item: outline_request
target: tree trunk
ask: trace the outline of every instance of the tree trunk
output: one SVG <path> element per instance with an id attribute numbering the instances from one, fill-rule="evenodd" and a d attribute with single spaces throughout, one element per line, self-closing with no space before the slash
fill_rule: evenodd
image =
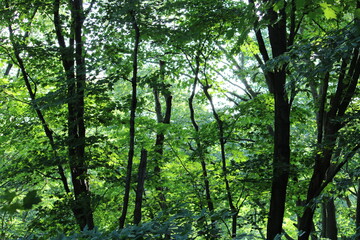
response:
<path id="1" fill-rule="evenodd" d="M 232 238 L 236 240 L 237 224 L 238 211 L 236 208 L 233 202 L 233 198 L 232 193 L 228 179 L 228 175 L 227 162 L 225 148 L 225 143 L 226 143 L 225 139 L 223 122 L 217 112 L 213 103 L 212 97 L 211 96 L 208 91 L 209 87 L 208 83 L 207 85 L 202 85 L 204 93 L 208 100 L 211 106 L 211 108 L 219 130 L 218 134 L 221 152 L 222 172 L 225 185 L 226 194 L 228 199 L 228 203 L 230 208 L 232 219 Z"/>
<path id="2" fill-rule="evenodd" d="M 359 240 L 360 240 L 360 179 L 359 177 L 358 182 L 357 197 L 356 214 L 356 238 L 354 239 Z"/>
<path id="3" fill-rule="evenodd" d="M 129 147 L 127 167 L 126 177 L 125 184 L 125 191 L 123 199 L 122 213 L 119 219 L 119 226 L 121 230 L 124 227 L 128 208 L 130 194 L 131 184 L 131 180 L 133 160 L 135 147 L 135 119 L 137 104 L 137 83 L 138 61 L 138 54 L 140 39 L 140 30 L 138 26 L 135 14 L 136 14 L 134 9 L 131 9 L 129 12 L 132 18 L 132 25 L 135 32 L 134 40 L 133 61 L 133 65 L 132 88 L 132 93 L 130 115 L 130 120 Z M 135 4 L 133 3 L 133 7 L 135 8 Z"/>
<path id="4" fill-rule="evenodd" d="M 208 178 L 207 165 L 205 160 L 205 156 L 204 147 L 199 138 L 200 137 L 196 137 L 195 139 L 196 143 L 196 149 L 191 149 L 196 152 L 196 154 L 200 161 L 202 169 L 202 176 L 204 183 L 205 191 L 205 195 L 207 207 L 210 214 L 214 211 L 214 204 L 212 200 L 210 187 L 210 183 Z M 190 113 L 190 119 L 194 128 L 196 133 L 198 134 L 200 130 L 195 118 L 195 112 L 193 104 L 194 96 L 195 98 L 196 89 L 199 79 L 200 66 L 199 57 L 197 56 L 195 62 L 196 60 L 196 65 L 193 69 L 194 77 L 194 81 L 191 94 L 188 100 L 188 102 Z M 212 218 L 211 219 L 212 224 L 211 228 L 214 229 L 216 228 L 215 223 L 216 225 L 216 220 Z M 212 236 L 211 235 L 209 239 L 216 239 Z"/>
<path id="5" fill-rule="evenodd" d="M 157 118 L 157 124 L 170 124 L 171 117 L 172 103 L 172 97 L 170 92 L 168 88 L 169 86 L 165 84 L 165 62 L 161 60 L 159 64 L 160 66 L 160 82 L 155 82 L 153 87 L 153 91 L 155 104 L 155 110 Z M 164 212 L 168 206 L 166 205 L 165 188 L 161 184 L 161 169 L 162 161 L 163 157 L 165 136 L 163 132 L 157 132 L 156 136 L 156 140 L 154 148 L 154 154 L 155 152 L 154 161 L 155 164 L 154 171 L 156 179 L 156 188 L 160 207 Z M 160 98 L 160 94 L 164 96 L 166 107 L 164 115 L 162 109 Z"/>
<path id="6" fill-rule="evenodd" d="M 94 226 L 91 204 L 91 198 L 89 186 L 87 178 L 87 165 L 85 155 L 85 134 L 84 111 L 84 94 L 86 78 L 85 61 L 83 50 L 82 30 L 84 17 L 82 0 L 75 0 L 70 2 L 71 16 L 72 25 L 70 31 L 72 34 L 69 38 L 69 47 L 66 46 L 62 27 L 61 18 L 59 12 L 60 4 L 60 0 L 54 0 L 54 22 L 58 43 L 60 47 L 61 58 L 66 75 L 67 83 L 68 117 L 68 150 L 69 162 L 71 173 L 71 177 L 74 190 L 75 201 L 73 202 L 72 209 L 81 231 L 86 227 L 93 230 Z"/>
<path id="7" fill-rule="evenodd" d="M 267 225 L 267 239 L 274 239 L 277 235 L 282 233 L 282 226 L 285 209 L 286 196 L 286 192 L 289 175 L 290 155 L 290 104 L 287 98 L 287 92 L 285 87 L 286 81 L 286 66 L 281 66 L 278 70 L 274 71 L 270 76 L 272 76 L 271 81 L 275 102 L 275 116 L 274 123 L 275 127 L 274 136 L 274 149 L 273 170 L 271 194 L 269 217 Z M 286 18 L 285 9 L 280 10 L 279 14 L 275 13 L 272 9 L 268 9 L 268 13 L 273 22 L 277 22 L 268 27 L 270 43 L 271 44 L 272 54 L 274 58 L 283 55 L 287 50 L 286 27 Z"/>
<path id="8" fill-rule="evenodd" d="M 272 240 L 278 235 L 282 234 L 282 226 L 285 209 L 286 197 L 286 191 L 289 177 L 290 159 L 290 112 L 291 104 L 288 99 L 286 88 L 286 63 L 280 66 L 276 66 L 277 70 L 268 71 L 263 67 L 265 77 L 270 93 L 273 93 L 275 102 L 275 111 L 274 124 L 275 128 L 274 135 L 274 144 L 273 167 L 271 195 L 269 216 L 267 226 L 267 239 Z M 272 53 L 272 57 L 275 58 L 280 56 L 287 52 L 287 19 L 285 6 L 276 13 L 271 6 L 266 10 L 266 15 L 270 21 L 268 28 L 269 37 Z M 260 52 L 265 63 L 267 63 L 270 59 L 265 43 L 260 30 L 258 28 L 259 23 L 255 22 L 255 32 Z M 289 45 L 291 45 L 296 34 L 295 29 L 290 29 Z M 250 0 L 250 2 L 255 9 L 254 1 Z M 264 4 L 269 1 L 264 0 Z M 256 59 L 261 63 L 261 59 Z"/>
<path id="9" fill-rule="evenodd" d="M 336 214 L 336 210 L 333 196 L 329 198 L 325 199 L 325 201 L 322 205 L 322 237 L 331 239 L 332 240 L 337 240 L 337 233 L 338 235 L 337 227 Z"/>
<path id="10" fill-rule="evenodd" d="M 196 147 L 195 151 L 197 151 L 201 163 L 202 169 L 202 176 L 204 180 L 206 198 L 207 202 L 207 206 L 210 213 L 214 210 L 214 206 L 213 202 L 211 198 L 210 184 L 209 183 L 206 165 L 205 158 L 204 150 L 202 144 L 201 145 L 200 139 L 196 138 Z M 193 100 L 195 96 L 196 88 L 199 81 L 198 75 L 200 70 L 200 63 L 198 57 L 196 60 L 196 65 L 194 69 L 193 68 L 194 74 L 194 82 L 192 88 L 192 92 L 188 100 L 188 103 L 190 111 L 190 118 L 193 126 L 197 134 L 200 130 L 195 118 L 195 113 L 193 104 Z"/>
<path id="11" fill-rule="evenodd" d="M 54 159 L 58 160 L 58 154 L 56 146 L 53 135 L 53 131 L 50 128 L 45 118 L 43 113 L 40 108 L 36 102 L 36 96 L 34 92 L 30 82 L 29 75 L 25 67 L 22 57 L 20 56 L 20 52 L 18 48 L 18 44 L 15 40 L 13 34 L 13 29 L 10 23 L 9 28 L 10 40 L 14 50 L 15 59 L 17 60 L 17 64 L 19 67 L 26 87 L 31 100 L 32 107 L 33 107 L 48 139 L 51 147 Z M 70 191 L 64 169 L 62 165 L 58 164 L 57 166 L 59 175 L 66 193 L 69 193 Z M 13 65 L 12 63 L 9 63 L 4 74 L 4 76 L 10 75 L 10 71 Z M 36 9 L 30 19 L 29 25 L 31 25 L 32 20 L 35 16 L 37 11 Z M 24 41 L 29 34 L 30 32 L 26 32 L 24 36 Z"/>
<path id="12" fill-rule="evenodd" d="M 138 172 L 138 176 L 136 192 L 136 196 L 134 214 L 134 224 L 137 225 L 141 222 L 142 214 L 142 203 L 144 190 L 144 186 L 146 174 L 147 156 L 147 150 L 143 149 L 142 149 L 141 153 L 141 157 Z"/>
<path id="13" fill-rule="evenodd" d="M 87 228 L 92 230 L 94 227 L 91 203 L 91 199 L 89 185 L 88 181 L 86 177 L 87 173 L 87 165 L 85 157 L 85 134 L 84 111 L 84 94 L 86 78 L 85 62 L 83 50 L 82 30 L 84 17 L 83 12 L 82 0 L 74 0 L 72 3 L 72 13 L 74 21 L 75 51 L 76 75 L 74 84 L 73 79 L 69 79 L 68 88 L 68 96 L 69 100 L 68 105 L 68 136 L 69 140 L 68 144 L 70 165 L 75 198 L 75 204 L 74 208 L 77 213 L 77 219 L 80 225 L 81 229 Z"/>

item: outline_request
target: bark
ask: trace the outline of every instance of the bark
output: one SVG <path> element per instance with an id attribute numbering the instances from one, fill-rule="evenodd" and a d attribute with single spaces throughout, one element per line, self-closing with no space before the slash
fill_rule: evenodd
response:
<path id="1" fill-rule="evenodd" d="M 91 203 L 91 197 L 88 180 L 86 179 L 88 169 L 85 156 L 85 134 L 84 111 L 84 94 L 86 78 L 85 61 L 83 50 L 84 47 L 82 30 L 84 17 L 83 14 L 83 5 L 82 0 L 76 0 L 69 2 L 71 11 L 71 20 L 72 24 L 70 29 L 71 35 L 69 38 L 69 46 L 66 46 L 59 12 L 60 4 L 60 0 L 54 0 L 54 22 L 58 43 L 60 47 L 61 57 L 66 76 L 68 105 L 68 155 L 75 200 L 72 205 L 72 209 L 78 224 L 81 230 L 94 228 L 94 224 Z"/>
<path id="2" fill-rule="evenodd" d="M 290 112 L 291 104 L 288 99 L 285 85 L 286 83 L 286 64 L 279 66 L 277 70 L 268 71 L 263 67 L 270 59 L 262 34 L 259 28 L 259 23 L 255 21 L 255 33 L 261 55 L 263 59 L 256 57 L 257 60 L 263 68 L 266 81 L 270 93 L 273 93 L 275 102 L 274 133 L 274 145 L 273 168 L 271 195 L 269 216 L 267 226 L 267 239 L 271 240 L 282 233 L 282 226 L 285 209 L 287 184 L 288 184 L 290 161 Z M 287 39 L 286 18 L 285 6 L 276 13 L 271 7 L 266 11 L 266 16 L 270 21 L 268 28 L 269 37 L 273 59 L 287 53 L 288 43 L 291 44 L 296 35 L 295 28 L 291 26 L 291 31 L 289 40 Z M 253 0 L 250 1 L 255 10 L 255 4 Z M 292 20 L 296 19 L 292 15 Z M 269 2 L 265 0 L 264 3 Z"/>
<path id="3" fill-rule="evenodd" d="M 269 76 L 273 76 L 271 82 L 273 85 L 275 104 L 275 118 L 274 123 L 275 127 L 274 136 L 274 149 L 273 172 L 270 207 L 268 223 L 267 224 L 267 239 L 274 239 L 277 235 L 282 233 L 282 226 L 285 208 L 286 196 L 286 192 L 289 175 L 290 155 L 290 104 L 287 98 L 287 94 L 285 86 L 286 82 L 286 66 L 282 66 L 279 70 L 272 72 Z M 276 23 L 268 27 L 269 36 L 273 58 L 283 55 L 287 50 L 286 27 L 286 18 L 285 9 L 280 10 L 280 14 L 276 13 L 270 8 L 267 13 L 272 21 L 277 21 Z"/>
<path id="4" fill-rule="evenodd" d="M 137 225 L 141 222 L 142 214 L 142 207 L 144 188 L 146 174 L 147 156 L 147 151 L 143 148 L 141 152 L 141 157 L 138 171 L 138 175 L 136 192 L 136 196 L 134 214 L 134 224 Z"/>
<path id="5" fill-rule="evenodd" d="M 337 240 L 337 232 L 338 234 L 337 228 L 336 213 L 336 209 L 333 196 L 329 198 L 325 199 L 325 201 L 322 205 L 322 237 L 331 239 L 332 240 Z"/>
<path id="6" fill-rule="evenodd" d="M 134 40 L 133 59 L 133 65 L 132 82 L 131 80 L 132 86 L 132 94 L 130 112 L 130 124 L 129 143 L 129 147 L 127 167 L 126 177 L 125 184 L 125 191 L 123 199 L 122 213 L 119 219 L 119 226 L 121 230 L 124 227 L 128 208 L 131 184 L 131 180 L 133 161 L 135 146 L 135 123 L 137 103 L 137 85 L 138 59 L 138 55 L 140 39 L 140 30 L 137 23 L 135 13 L 132 9 L 129 13 L 132 19 L 132 25 L 135 32 Z"/>
<path id="7" fill-rule="evenodd" d="M 358 179 L 358 183 L 357 196 L 356 215 L 356 238 L 354 239 L 359 240 L 360 240 L 360 179 Z"/>

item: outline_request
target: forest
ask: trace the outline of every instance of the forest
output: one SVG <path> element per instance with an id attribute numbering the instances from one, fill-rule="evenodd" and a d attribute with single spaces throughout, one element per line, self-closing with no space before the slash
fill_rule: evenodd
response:
<path id="1" fill-rule="evenodd" d="M 0 0 L 0 239 L 100 239 L 125 239 L 202 240 L 229 239 L 304 240 L 329 239 L 360 240 L 360 52 L 360 0 Z"/>

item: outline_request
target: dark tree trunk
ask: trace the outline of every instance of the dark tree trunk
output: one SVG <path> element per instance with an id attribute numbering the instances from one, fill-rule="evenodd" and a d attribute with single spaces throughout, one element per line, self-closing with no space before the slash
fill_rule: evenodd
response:
<path id="1" fill-rule="evenodd" d="M 352 58 L 349 65 L 346 60 L 342 60 L 341 71 L 338 80 L 337 88 L 335 94 L 331 99 L 328 113 L 324 111 L 324 119 L 322 122 L 323 126 L 318 125 L 318 131 L 323 131 L 323 133 L 318 135 L 319 150 L 323 154 L 316 154 L 315 163 L 313 174 L 309 185 L 306 204 L 304 212 L 300 220 L 299 229 L 303 234 L 299 236 L 299 240 L 307 240 L 311 232 L 311 227 L 315 209 L 313 202 L 316 197 L 318 197 L 321 192 L 345 163 L 346 159 L 340 164 L 338 164 L 335 172 L 331 167 L 331 161 L 336 143 L 338 132 L 345 125 L 340 120 L 344 115 L 348 107 L 355 92 L 359 77 L 360 71 L 360 62 L 358 48 L 354 49 Z M 358 146 L 352 150 L 350 155 L 357 151 Z M 347 77 L 350 81 L 344 81 Z"/>
<path id="2" fill-rule="evenodd" d="M 70 31 L 72 34 L 69 38 L 69 46 L 66 46 L 62 28 L 61 18 L 59 12 L 60 4 L 60 0 L 54 0 L 54 22 L 58 43 L 60 47 L 61 57 L 67 80 L 68 120 L 68 155 L 75 200 L 72 205 L 72 209 L 81 231 L 86 227 L 93 230 L 94 226 L 91 202 L 91 196 L 88 181 L 86 177 L 88 169 L 85 154 L 85 134 L 84 111 L 84 94 L 86 78 L 85 61 L 83 50 L 84 47 L 82 31 L 84 17 L 82 0 L 75 0 L 70 2 L 71 16 L 72 25 Z"/>
<path id="3" fill-rule="evenodd" d="M 85 61 L 83 51 L 82 29 L 84 21 L 82 0 L 74 0 L 72 3 L 74 24 L 75 48 L 75 55 L 76 71 L 75 84 L 69 83 L 68 87 L 69 99 L 68 107 L 69 113 L 68 121 L 69 153 L 71 172 L 75 198 L 75 211 L 78 212 L 78 222 L 83 230 L 86 226 L 89 230 L 94 228 L 93 217 L 92 213 L 90 192 L 88 180 L 86 179 L 87 171 L 87 165 L 85 155 L 85 134 L 84 111 L 84 94 L 86 78 Z"/>
<path id="4" fill-rule="evenodd" d="M 286 195 L 286 191 L 289 175 L 290 153 L 289 141 L 290 125 L 289 119 L 290 107 L 284 97 L 284 93 L 276 95 L 277 90 L 275 85 L 275 134 L 273 170 L 273 175 L 271 193 L 270 209 L 267 227 L 267 239 L 274 239 L 276 235 L 281 234 L 282 230 L 282 225 L 285 209 Z"/>
<path id="5" fill-rule="evenodd" d="M 202 168 L 202 176 L 204 180 L 205 190 L 207 205 L 209 212 L 211 212 L 214 210 L 214 206 L 213 202 L 211 198 L 210 184 L 209 183 L 207 169 L 205 160 L 205 156 L 203 147 L 200 141 L 197 137 L 196 142 L 196 150 L 198 153 Z M 193 127 L 198 134 L 199 130 L 200 130 L 195 118 L 195 113 L 193 104 L 193 100 L 195 96 L 196 88 L 199 81 L 198 76 L 200 69 L 200 63 L 198 57 L 196 60 L 196 65 L 194 69 L 193 70 L 195 76 L 191 94 L 188 100 L 188 103 L 190 111 L 190 117 Z"/>
<path id="6" fill-rule="evenodd" d="M 337 235 L 338 233 L 337 228 L 336 213 L 336 209 L 333 196 L 329 198 L 325 199 L 325 201 L 322 205 L 322 237 L 331 239 L 332 240 L 337 240 Z"/>
<path id="7" fill-rule="evenodd" d="M 358 183 L 357 196 L 356 215 L 356 238 L 354 239 L 359 240 L 360 240 L 360 179 L 358 179 Z"/>
<path id="8" fill-rule="evenodd" d="M 9 75 L 11 70 L 13 66 L 13 64 L 11 63 L 9 64 L 8 65 L 4 73 L 4 77 L 5 76 Z"/>
<path id="9" fill-rule="evenodd" d="M 277 70 L 268 71 L 263 66 L 266 81 L 270 93 L 273 93 L 275 102 L 275 111 L 274 124 L 275 128 L 274 135 L 274 145 L 273 168 L 270 207 L 269 216 L 267 226 L 267 239 L 272 240 L 278 235 L 282 234 L 282 226 L 285 209 L 286 197 L 286 191 L 288 182 L 290 165 L 290 112 L 291 104 L 287 97 L 286 84 L 286 64 L 277 67 Z M 280 56 L 287 52 L 288 45 L 291 45 L 295 37 L 295 28 L 290 28 L 290 38 L 287 40 L 287 19 L 285 6 L 276 13 L 270 6 L 265 14 L 270 21 L 268 28 L 269 37 L 272 53 L 272 57 L 275 58 Z M 260 63 L 267 63 L 270 59 L 266 46 L 257 22 L 255 24 L 255 31 L 259 49 L 263 59 L 257 58 Z M 291 26 L 294 26 L 294 18 L 296 17 L 292 16 Z M 254 1 L 250 0 L 251 4 L 255 7 Z M 292 14 L 295 14 L 295 9 L 292 9 Z M 262 2 L 266 3 L 269 1 L 265 0 Z"/>
<path id="10" fill-rule="evenodd" d="M 282 226 L 285 209 L 286 196 L 286 192 L 289 174 L 290 156 L 290 104 L 287 98 L 287 92 L 285 87 L 286 81 L 286 66 L 282 66 L 278 70 L 271 73 L 271 81 L 275 102 L 275 115 L 274 148 L 273 171 L 271 194 L 270 209 L 267 227 L 267 239 L 274 239 L 277 235 L 282 233 Z M 271 9 L 268 10 L 268 14 L 273 22 L 277 22 L 268 27 L 270 43 L 271 44 L 272 54 L 274 58 L 283 55 L 287 50 L 286 25 L 286 18 L 285 9 L 280 10 L 279 15 Z"/>
<path id="11" fill-rule="evenodd" d="M 224 131 L 224 125 L 214 106 L 212 98 L 208 91 L 209 87 L 208 83 L 207 85 L 203 85 L 202 84 L 204 93 L 210 103 L 214 118 L 215 118 L 219 130 L 218 134 L 221 152 L 222 172 L 225 185 L 225 188 L 228 201 L 232 217 L 232 226 L 231 230 L 233 239 L 236 239 L 237 225 L 238 210 L 236 208 L 233 202 L 233 198 L 232 193 L 228 179 L 227 159 L 226 158 L 225 145 L 226 143 Z"/>
<path id="12" fill-rule="evenodd" d="M 130 13 L 132 20 L 132 25 L 135 32 L 134 40 L 133 61 L 133 65 L 132 88 L 132 93 L 130 113 L 130 124 L 129 143 L 129 147 L 127 167 L 126 177 L 125 184 L 125 191 L 123 199 L 122 213 L 119 219 L 119 226 L 121 230 L 124 227 L 128 208 L 130 194 L 131 184 L 132 169 L 133 161 L 135 146 L 135 120 L 137 104 L 137 83 L 138 61 L 138 55 L 140 39 L 140 30 L 137 24 L 135 9 L 131 9 L 129 13 Z M 132 7 L 135 8 L 134 2 Z"/>
<path id="13" fill-rule="evenodd" d="M 195 140 L 196 142 L 196 149 L 191 149 L 196 152 L 201 164 L 202 170 L 202 175 L 204 183 L 205 189 L 205 193 L 207 208 L 211 214 L 214 210 L 214 206 L 211 195 L 210 184 L 208 177 L 207 166 L 205 159 L 206 159 L 203 145 L 198 137 L 197 136 Z M 191 94 L 188 100 L 188 103 L 190 111 L 190 119 L 194 128 L 197 134 L 198 132 L 199 134 L 200 129 L 196 121 L 195 116 L 195 112 L 193 104 L 193 101 L 195 96 L 197 84 L 199 83 L 199 78 L 200 64 L 198 56 L 196 59 L 196 64 L 195 68 L 193 68 L 194 77 L 194 81 Z M 212 218 L 211 220 L 212 222 L 212 228 L 216 228 L 215 223 L 216 225 L 216 220 Z M 213 239 L 212 235 L 209 239 Z"/>
<path id="14" fill-rule="evenodd" d="M 137 225 L 141 222 L 142 214 L 142 205 L 144 189 L 145 179 L 146 175 L 147 155 L 147 151 L 143 148 L 141 152 L 141 157 L 138 172 L 138 176 L 136 192 L 136 196 L 134 214 L 134 224 Z"/>

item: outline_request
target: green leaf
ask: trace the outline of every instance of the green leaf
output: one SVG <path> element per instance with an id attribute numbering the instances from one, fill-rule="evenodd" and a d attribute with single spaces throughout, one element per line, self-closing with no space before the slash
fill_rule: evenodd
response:
<path id="1" fill-rule="evenodd" d="M 277 12 L 282 9 L 284 8 L 284 0 L 279 0 L 273 5 L 273 9 L 276 13 Z"/>
<path id="2" fill-rule="evenodd" d="M 37 191 L 35 190 L 28 192 L 24 199 L 23 200 L 23 205 L 24 209 L 31 209 L 33 205 L 34 205 L 41 202 L 40 196 L 39 198 L 37 195 Z"/>
<path id="3" fill-rule="evenodd" d="M 328 19 L 334 19 L 338 16 L 336 16 L 336 12 L 332 9 L 330 4 L 324 3 L 320 3 L 320 5 L 324 13 L 325 18 Z"/>

